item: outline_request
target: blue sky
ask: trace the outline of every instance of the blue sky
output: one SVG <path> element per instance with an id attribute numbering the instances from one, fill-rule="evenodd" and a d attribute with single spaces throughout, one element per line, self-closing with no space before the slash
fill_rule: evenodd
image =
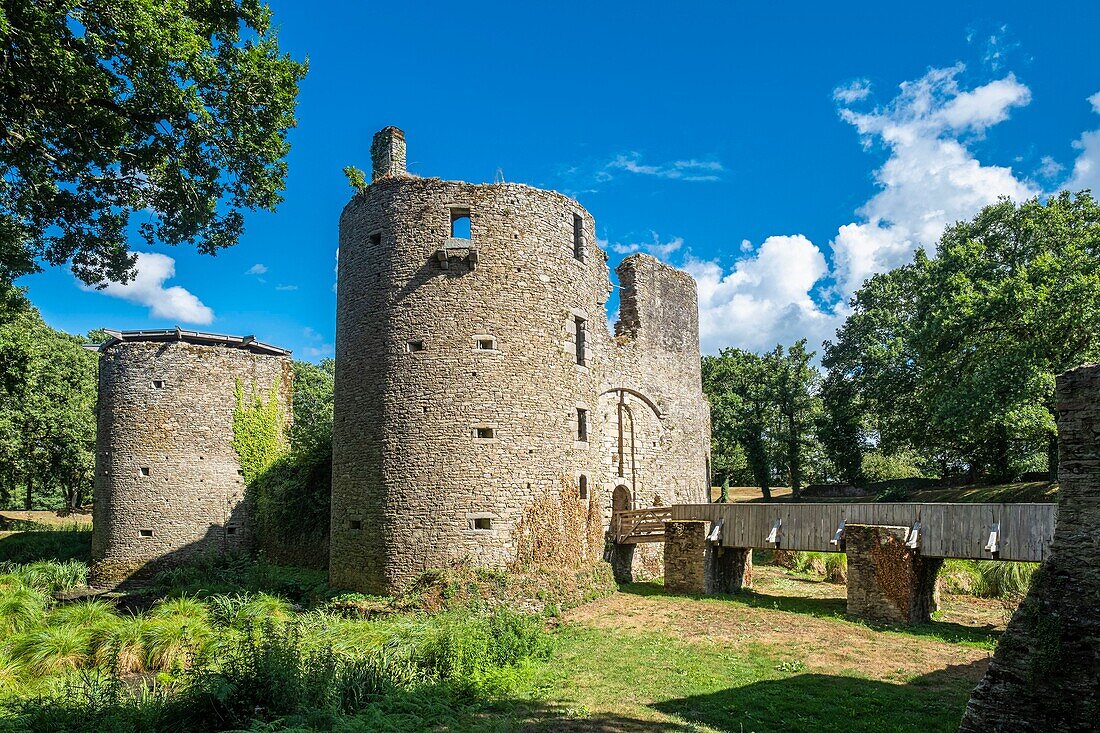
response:
<path id="1" fill-rule="evenodd" d="M 310 3 L 275 0 L 272 4 L 284 50 L 311 63 L 301 93 L 284 202 L 276 213 L 253 213 L 240 245 L 212 257 L 165 246 L 143 255 L 136 284 L 87 292 L 64 267 L 21 279 L 49 324 L 71 332 L 175 326 L 257 336 L 311 361 L 331 355 L 335 320 L 334 274 L 338 214 L 352 193 L 340 169 L 350 163 L 369 170 L 369 137 L 390 123 L 406 130 L 411 172 L 481 182 L 497 176 L 573 194 L 593 215 L 614 264 L 630 251 L 648 251 L 691 272 L 699 279 L 704 351 L 734 345 L 759 350 L 804 336 L 816 347 L 842 322 L 847 298 L 867 275 L 907 262 L 915 246 L 933 244 L 945 225 L 1004 195 L 1019 199 L 1068 187 L 1100 187 L 1100 56 L 1094 50 L 1100 3 L 970 3 L 818 3 Z"/>

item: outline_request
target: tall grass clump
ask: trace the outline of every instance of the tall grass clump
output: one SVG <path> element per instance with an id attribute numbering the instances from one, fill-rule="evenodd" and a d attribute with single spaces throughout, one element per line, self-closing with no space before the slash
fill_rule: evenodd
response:
<path id="1" fill-rule="evenodd" d="M 14 634 L 34 628 L 40 625 L 44 619 L 48 602 L 48 598 L 40 592 L 25 586 L 19 586 L 0 593 L 0 639 L 7 638 Z"/>
<path id="2" fill-rule="evenodd" d="M 86 585 L 88 576 L 88 567 L 86 563 L 74 559 L 62 562 L 50 561 L 38 561 L 27 564 L 17 564 L 8 562 L 0 563 L 0 573 L 17 577 L 27 586 L 48 594 L 53 594 Z"/>
<path id="3" fill-rule="evenodd" d="M 949 560 L 945 561 L 940 573 L 940 578 L 944 588 L 949 592 L 987 598 L 1016 598 L 1026 594 L 1039 567 L 1039 563 L 990 560 Z"/>

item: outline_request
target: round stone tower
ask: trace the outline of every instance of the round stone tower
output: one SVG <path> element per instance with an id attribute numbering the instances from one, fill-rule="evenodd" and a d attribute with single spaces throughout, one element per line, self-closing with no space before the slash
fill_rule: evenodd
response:
<path id="1" fill-rule="evenodd" d="M 585 501 L 595 502 L 606 525 L 623 449 L 604 438 L 623 435 L 614 422 L 620 400 L 645 403 L 654 432 L 629 460 L 674 441 L 692 468 L 660 490 L 666 501 L 703 501 L 709 437 L 701 392 L 694 282 L 649 257 L 644 263 L 676 275 L 657 279 L 672 288 L 666 298 L 691 309 L 687 339 L 686 375 L 651 375 L 661 394 L 623 375 L 648 357 L 623 346 L 636 345 L 637 333 L 614 340 L 608 330 L 605 305 L 610 289 L 606 254 L 596 246 L 593 219 L 577 202 L 558 193 L 511 183 L 484 185 L 412 177 L 404 171 L 405 143 L 402 131 L 388 127 L 376 135 L 372 147 L 374 181 L 348 204 L 341 217 L 337 308 L 336 375 L 330 573 L 333 585 L 371 592 L 397 592 L 421 572 L 465 556 L 488 566 L 505 567 L 515 558 L 518 532 L 531 505 L 571 481 Z M 668 409 L 691 413 L 687 421 L 673 427 Z M 632 497 L 650 495 L 635 482 L 628 487 Z"/>
<path id="2" fill-rule="evenodd" d="M 244 504 L 244 480 L 238 456 L 233 446 L 235 413 L 239 395 L 245 399 L 278 400 L 278 419 L 283 426 L 289 422 L 292 372 L 288 351 L 258 342 L 253 338 L 175 330 L 110 332 L 110 337 L 100 348 L 92 576 L 97 583 L 114 583 L 146 573 L 198 554 L 245 548 L 249 541 L 249 523 Z"/>

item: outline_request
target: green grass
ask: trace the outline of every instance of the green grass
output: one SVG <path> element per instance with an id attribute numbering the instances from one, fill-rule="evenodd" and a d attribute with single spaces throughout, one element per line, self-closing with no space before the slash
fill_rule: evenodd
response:
<path id="1" fill-rule="evenodd" d="M 0 562 L 27 563 L 44 560 L 61 562 L 74 560 L 86 563 L 90 561 L 91 545 L 91 530 L 88 525 L 75 523 L 60 527 L 28 523 L 24 523 L 18 532 L 0 532 Z"/>

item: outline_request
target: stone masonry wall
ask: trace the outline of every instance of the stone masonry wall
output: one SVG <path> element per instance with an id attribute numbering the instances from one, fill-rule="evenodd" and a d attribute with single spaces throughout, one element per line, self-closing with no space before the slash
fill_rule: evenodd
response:
<path id="1" fill-rule="evenodd" d="M 593 502 L 606 528 L 616 487 L 625 485 L 631 507 L 704 500 L 709 428 L 700 377 L 694 284 L 689 277 L 643 255 L 627 259 L 618 273 L 637 273 L 637 285 L 623 298 L 639 326 L 628 336 L 614 339 L 607 326 L 605 306 L 611 289 L 605 253 L 596 246 L 594 221 L 574 199 L 519 184 L 480 185 L 413 177 L 398 169 L 355 196 L 341 215 L 338 299 L 330 579 L 335 586 L 371 592 L 398 592 L 422 572 L 465 557 L 499 569 L 514 563 L 525 512 L 561 495 L 563 484 L 577 487 L 584 502 Z M 470 214 L 470 240 L 451 238 L 451 220 Z M 635 564 L 659 571 L 660 558 L 639 552 Z M 681 323 L 681 335 L 661 340 L 662 323 Z"/>
<path id="2" fill-rule="evenodd" d="M 665 523 L 665 540 L 663 549 L 664 561 L 664 586 L 667 591 L 673 593 L 703 594 L 707 592 L 706 565 L 707 548 L 706 533 L 708 523 L 699 521 L 671 521 Z"/>
<path id="3" fill-rule="evenodd" d="M 125 342 L 111 346 L 100 356 L 92 574 L 97 583 L 112 583 L 203 552 L 243 548 L 249 543 L 249 524 L 244 505 L 244 484 L 237 455 L 232 446 L 236 384 L 266 394 L 276 385 L 286 421 L 290 418 L 291 370 L 289 357 L 255 354 L 245 349 L 184 343 Z"/>
<path id="4" fill-rule="evenodd" d="M 1059 506 L 1051 557 L 1040 569 L 1027 596 L 1020 605 L 999 642 L 987 672 L 973 693 L 960 727 L 961 733 L 1015 733 L 1034 730 L 1055 733 L 1095 730 L 1100 716 L 1100 503 L 1100 364 L 1089 364 L 1062 374 L 1057 380 L 1056 397 L 1059 438 Z"/>
<path id="5" fill-rule="evenodd" d="M 897 527 L 849 524 L 845 528 L 845 547 L 848 562 L 847 579 L 847 614 L 860 618 L 889 623 L 915 624 L 928 622 L 937 607 L 936 577 L 943 560 L 936 558 L 925 558 L 904 544 L 908 531 L 906 527 Z"/>

